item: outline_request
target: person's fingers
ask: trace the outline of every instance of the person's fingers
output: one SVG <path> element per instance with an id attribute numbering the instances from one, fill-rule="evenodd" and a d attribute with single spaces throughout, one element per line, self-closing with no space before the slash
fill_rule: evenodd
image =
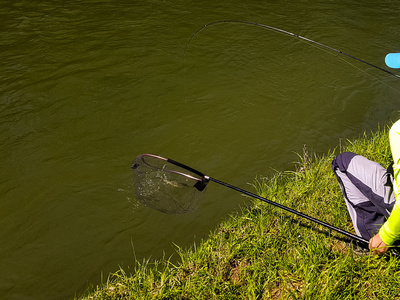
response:
<path id="1" fill-rule="evenodd" d="M 382 255 L 388 250 L 388 249 L 387 245 L 383 242 L 378 233 L 376 235 L 372 237 L 369 241 L 369 248 L 372 252 L 373 254 Z"/>

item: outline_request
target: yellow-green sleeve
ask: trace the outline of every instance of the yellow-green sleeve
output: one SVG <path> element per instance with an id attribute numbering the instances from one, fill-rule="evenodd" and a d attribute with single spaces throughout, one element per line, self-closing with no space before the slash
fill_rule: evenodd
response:
<path id="1" fill-rule="evenodd" d="M 394 163 L 393 165 L 394 177 L 393 188 L 396 200 L 391 214 L 387 220 L 382 226 L 379 231 L 379 234 L 381 238 L 386 245 L 392 245 L 396 240 L 400 238 L 400 197 L 399 193 L 400 189 L 400 120 L 398 120 L 391 128 L 389 132 L 389 137 L 391 150 Z"/>

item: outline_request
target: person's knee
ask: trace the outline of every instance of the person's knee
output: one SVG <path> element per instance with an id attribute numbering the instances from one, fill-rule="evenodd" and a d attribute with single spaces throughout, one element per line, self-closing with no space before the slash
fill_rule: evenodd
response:
<path id="1" fill-rule="evenodd" d="M 349 165 L 351 161 L 357 154 L 356 154 L 352 152 L 344 152 L 342 153 L 341 153 L 333 159 L 331 166 L 332 166 L 332 169 L 335 173 L 335 170 L 339 169 L 340 171 L 345 172 L 348 168 Z"/>

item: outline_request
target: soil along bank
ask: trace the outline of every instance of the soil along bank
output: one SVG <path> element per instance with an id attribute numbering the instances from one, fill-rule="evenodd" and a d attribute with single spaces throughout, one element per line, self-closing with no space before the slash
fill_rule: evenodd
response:
<path id="1" fill-rule="evenodd" d="M 212 299 L 221 297 L 226 298 L 254 299 L 303 298 L 322 298 L 393 299 L 400 296 L 400 262 L 397 258 L 385 259 L 370 255 L 359 255 L 346 246 L 344 237 L 334 232 L 330 232 L 324 227 L 306 221 L 265 203 L 255 200 L 253 205 L 232 215 L 225 221 L 198 246 L 193 246 L 190 250 L 176 249 L 181 259 L 178 265 L 165 260 L 154 262 L 137 262 L 131 275 L 122 270 L 111 275 L 105 283 L 86 295 L 83 299 Z M 321 157 L 305 152 L 299 155 L 296 171 L 278 173 L 271 178 L 258 178 L 254 185 L 258 194 L 348 231 L 354 232 L 342 195 L 330 167 L 331 160 L 340 151 L 353 151 L 379 163 L 386 167 L 391 163 L 391 157 L 387 129 L 379 129 L 374 134 L 365 134 L 355 141 L 350 141 Z"/>

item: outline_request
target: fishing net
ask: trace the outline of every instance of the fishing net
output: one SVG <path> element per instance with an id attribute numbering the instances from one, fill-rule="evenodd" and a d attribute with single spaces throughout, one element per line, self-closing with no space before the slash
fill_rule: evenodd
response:
<path id="1" fill-rule="evenodd" d="M 142 154 L 136 157 L 131 167 L 133 171 L 135 192 L 138 200 L 144 205 L 168 214 L 183 214 L 193 211 L 197 208 L 208 181 L 205 179 L 203 174 L 182 164 L 176 162 L 162 157 L 149 154 Z"/>

